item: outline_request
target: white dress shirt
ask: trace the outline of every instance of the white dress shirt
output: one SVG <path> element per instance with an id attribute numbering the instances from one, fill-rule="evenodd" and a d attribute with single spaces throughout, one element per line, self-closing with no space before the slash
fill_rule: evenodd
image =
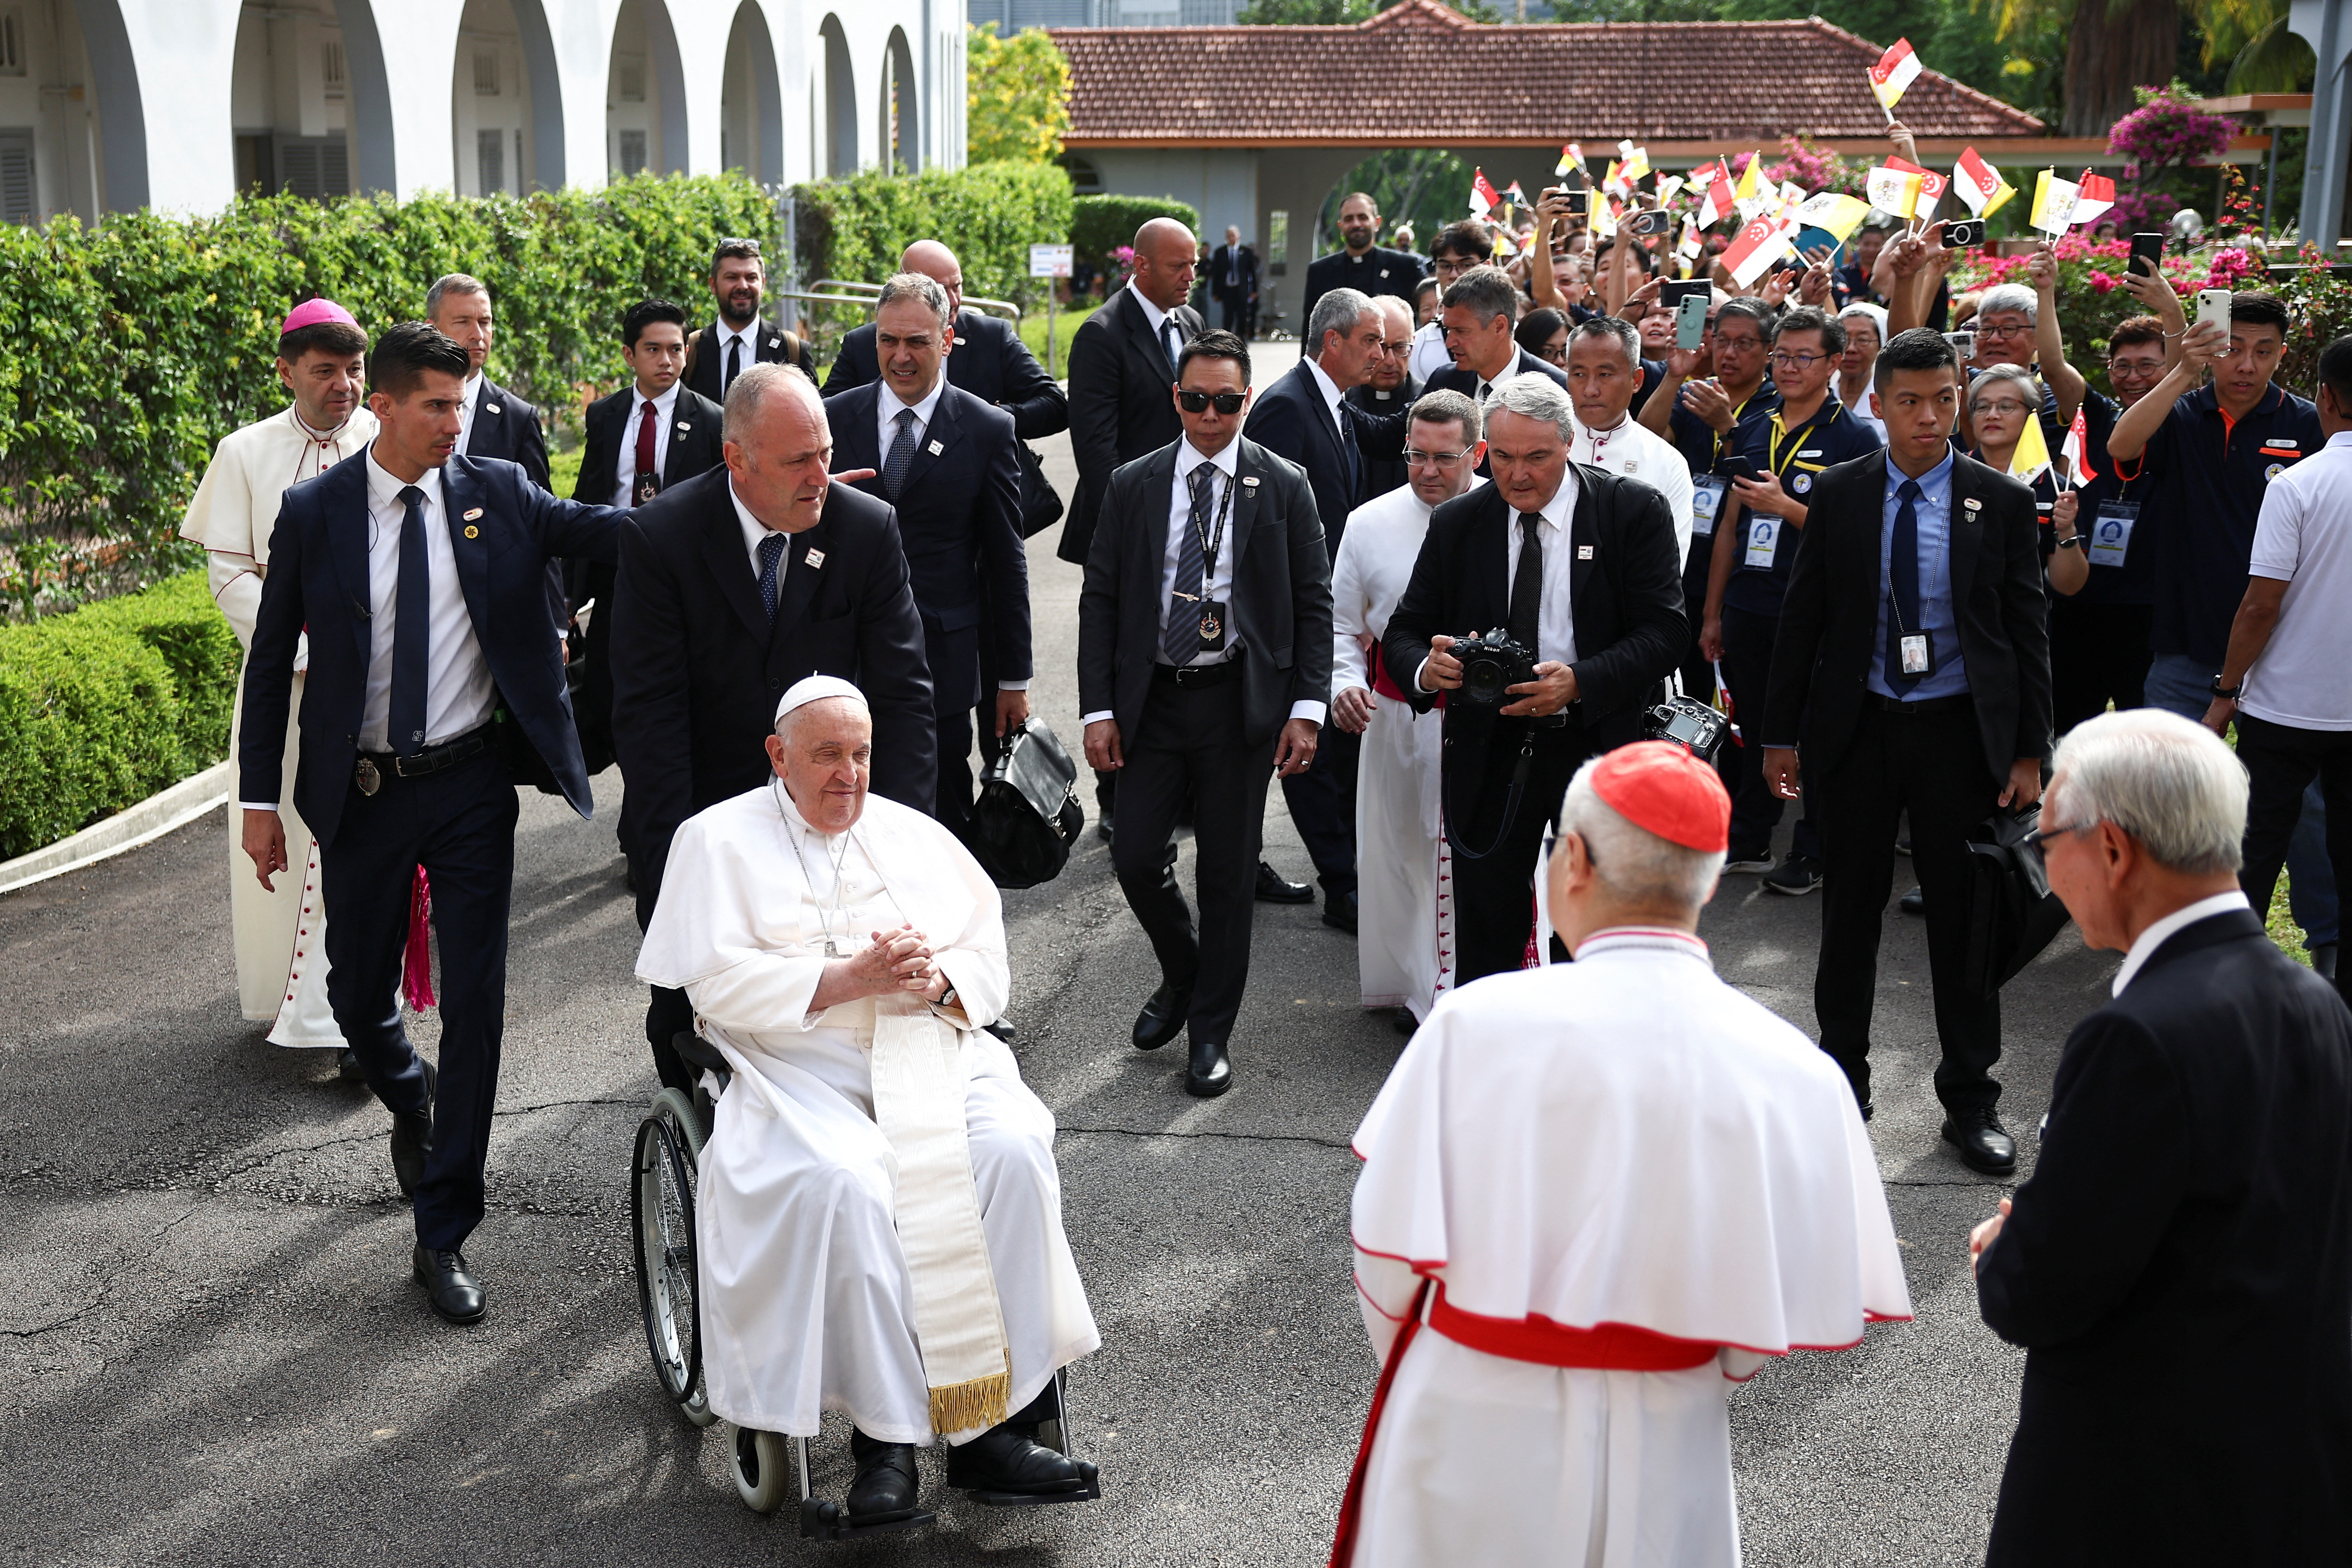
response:
<path id="1" fill-rule="evenodd" d="M 1144 312 L 1149 329 L 1155 342 L 1166 352 L 1167 341 L 1163 325 L 1171 313 L 1161 310 L 1141 293 L 1131 279 L 1127 288 Z M 1183 337 L 1181 324 L 1179 322 L 1178 336 Z M 1171 355 L 1171 366 L 1174 356 Z"/>
<path id="2" fill-rule="evenodd" d="M 2251 910 L 2251 904 L 2242 890 L 2233 889 L 2193 902 L 2151 923 L 2135 939 L 2112 982 L 2111 994 L 2119 996 L 2145 963 L 2169 937 L 2189 925 L 2231 910 Z"/>
<path id="3" fill-rule="evenodd" d="M 756 585 L 761 574 L 761 543 L 773 531 L 788 539 L 781 531 L 772 531 L 745 506 L 736 492 L 730 476 L 728 492 L 741 528 L 752 578 Z M 777 559 L 778 586 L 780 604 L 783 580 L 790 564 L 790 552 L 788 543 L 785 552 Z"/>
<path id="4" fill-rule="evenodd" d="M 464 383 L 460 411 L 461 427 L 457 451 L 471 455 L 470 437 L 478 422 L 477 416 L 483 394 L 486 377 L 478 370 L 470 374 Z"/>
<path id="5" fill-rule="evenodd" d="M 740 329 L 735 328 L 720 317 L 715 320 L 711 345 L 717 356 L 714 362 L 717 366 L 722 402 L 726 384 L 727 353 L 730 343 L 740 341 L 742 346 L 738 360 L 737 374 L 758 363 L 758 334 L 761 324 L 757 318 Z"/>
<path id="6" fill-rule="evenodd" d="M 947 384 L 943 372 L 919 402 L 909 404 L 901 399 L 886 381 L 880 383 L 877 405 L 878 437 L 877 455 L 885 465 L 898 436 L 898 417 L 902 411 L 911 408 L 916 416 L 914 434 L 919 445 L 928 430 Z"/>
<path id="7" fill-rule="evenodd" d="M 1413 378 L 1424 384 L 1438 371 L 1454 368 L 1454 362 L 1444 342 L 1442 322 L 1433 321 L 1417 328 L 1412 337 L 1408 363 L 1409 372 Z"/>
<path id="8" fill-rule="evenodd" d="M 1570 467 L 1559 489 L 1541 510 L 1538 534 L 1542 546 L 1537 662 L 1553 661 L 1569 667 L 1576 661 L 1572 601 L 1571 523 L 1580 489 L 1574 468 Z M 1506 604 L 1507 607 L 1525 538 L 1518 510 L 1507 508 L 1507 527 L 1505 533 Z M 1419 686 L 1428 663 L 1426 658 L 1414 672 L 1414 685 Z M 1493 627 L 1472 628 L 1480 635 Z"/>
<path id="9" fill-rule="evenodd" d="M 1210 538 L 1217 536 L 1216 519 L 1236 480 L 1239 442 L 1231 442 L 1213 458 L 1202 457 L 1187 437 L 1178 442 L 1160 591 L 1156 610 L 1155 650 L 1163 650 L 1169 607 L 1173 602 L 1181 552 L 1185 533 L 1192 529 L 1191 475 L 1204 463 L 1213 469 L 1209 488 Z M 1204 563 L 1202 599 L 1228 605 L 1226 647 L 1200 651 L 1191 662 L 1195 666 L 1215 665 L 1235 658 L 1242 648 L 1231 612 L 1234 544 L 1232 514 L 1228 511 L 1215 563 Z M 1293 703 L 1290 717 L 1322 724 L 1328 706 L 1323 700 L 1299 700 Z M 1109 710 L 1082 715 L 1082 725 L 1116 716 Z"/>
<path id="10" fill-rule="evenodd" d="M 610 505 L 625 510 L 635 505 L 633 490 L 637 475 L 636 463 L 637 433 L 647 400 L 655 408 L 654 473 L 657 478 L 666 468 L 667 453 L 680 384 L 675 380 L 668 388 L 649 401 L 633 383 L 633 398 L 625 416 L 615 468 L 618 482 Z"/>
<path id="11" fill-rule="evenodd" d="M 425 745 L 436 745 L 467 732 L 490 721 L 494 684 L 458 581 L 439 469 L 429 470 L 420 481 L 429 584 L 429 644 Z M 405 510 L 398 495 L 404 483 L 382 467 L 371 447 L 366 460 L 370 520 L 368 574 L 371 605 L 370 650 L 359 745 L 363 752 L 390 752 L 389 713 L 397 609 L 400 546 Z"/>
<path id="12" fill-rule="evenodd" d="M 1347 426 L 1342 410 L 1344 393 L 1314 358 L 1304 358 L 1301 362 L 1307 367 L 1323 397 L 1335 427 L 1341 433 L 1341 439 L 1345 445 Z"/>

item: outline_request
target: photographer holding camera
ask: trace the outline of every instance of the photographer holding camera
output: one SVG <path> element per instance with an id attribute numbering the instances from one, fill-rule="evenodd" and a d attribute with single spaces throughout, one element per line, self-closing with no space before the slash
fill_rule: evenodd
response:
<path id="1" fill-rule="evenodd" d="M 1447 691 L 1440 791 L 1457 911 L 1455 984 L 1521 966 L 1533 928 L 1533 879 L 1545 826 L 1556 817 L 1568 781 L 1587 758 L 1641 738 L 1643 710 L 1654 687 L 1675 667 L 1687 637 L 1675 529 L 1664 496 L 1642 482 L 1570 461 L 1575 414 L 1568 395 L 1544 377 L 1518 376 L 1496 385 L 1485 406 L 1492 483 L 1436 508 L 1408 585 L 1384 632 L 1381 654 L 1417 712 Z"/>

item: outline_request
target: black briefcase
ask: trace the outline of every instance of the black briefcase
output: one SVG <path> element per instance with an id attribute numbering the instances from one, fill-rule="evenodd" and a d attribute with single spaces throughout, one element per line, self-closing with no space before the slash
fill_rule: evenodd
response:
<path id="1" fill-rule="evenodd" d="M 1021 510 L 1020 531 L 1024 541 L 1049 528 L 1064 515 L 1065 504 L 1044 474 L 1041 458 L 1026 442 L 1016 441 L 1016 457 L 1021 475 L 1020 495 Z"/>
<path id="2" fill-rule="evenodd" d="M 1077 768 L 1058 739 L 1043 721 L 1034 718 L 1007 735 L 984 773 L 972 815 L 970 849 L 998 887 L 1010 889 L 1025 889 L 1053 879 L 1061 870 L 1085 824 L 1085 812 L 1075 793 Z"/>
<path id="3" fill-rule="evenodd" d="M 1962 982 L 1973 994 L 1990 996 L 2042 952 L 2069 921 L 2063 901 L 2050 890 L 2041 848 L 2028 839 L 2039 826 L 2039 805 L 2013 815 L 2000 809 L 1969 834 L 1967 841 L 1969 943 Z"/>

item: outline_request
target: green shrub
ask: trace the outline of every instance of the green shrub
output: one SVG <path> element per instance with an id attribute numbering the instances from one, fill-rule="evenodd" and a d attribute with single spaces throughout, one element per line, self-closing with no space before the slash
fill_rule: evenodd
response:
<path id="1" fill-rule="evenodd" d="M 233 710 L 243 656 L 239 643 L 215 601 L 205 572 L 193 572 L 168 579 L 151 590 L 86 605 L 69 619 L 128 634 L 162 657 L 174 683 L 178 703 L 177 730 L 183 756 L 191 771 L 226 756 Z"/>
<path id="2" fill-rule="evenodd" d="M 1100 264 L 1113 260 L 1118 248 L 1130 245 L 1137 231 L 1151 218 L 1165 216 L 1177 219 L 1198 235 L 1200 223 L 1197 208 L 1171 197 L 1153 198 L 1110 195 L 1076 197 L 1069 238 L 1078 253 Z"/>
<path id="3" fill-rule="evenodd" d="M 996 162 L 903 176 L 872 173 L 795 187 L 798 254 L 803 277 L 878 282 L 892 273 L 905 247 L 920 238 L 936 238 L 952 247 L 961 264 L 966 294 L 1013 300 L 1026 308 L 1042 300 L 1045 281 L 1028 277 L 1028 247 L 1034 243 L 1058 243 L 1072 232 L 1072 196 L 1067 173 L 1054 164 Z"/>

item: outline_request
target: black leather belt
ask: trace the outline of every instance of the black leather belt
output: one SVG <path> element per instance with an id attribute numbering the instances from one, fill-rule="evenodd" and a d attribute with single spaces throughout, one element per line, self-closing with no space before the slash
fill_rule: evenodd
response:
<path id="1" fill-rule="evenodd" d="M 1972 704 L 1972 696 L 1967 693 L 1908 701 L 1887 697 L 1875 691 L 1865 691 L 1866 706 L 1882 711 L 1909 716 L 1924 716 L 1958 710 Z"/>
<path id="2" fill-rule="evenodd" d="M 1196 689 L 1220 685 L 1237 678 L 1240 673 L 1241 660 L 1237 658 L 1214 664 L 1175 666 L 1155 663 L 1153 667 L 1153 678 L 1156 682 L 1173 686 L 1181 689 Z"/>
<path id="3" fill-rule="evenodd" d="M 490 744 L 494 724 L 485 723 L 473 731 L 410 754 L 360 752 L 355 763 L 355 780 L 363 795 L 374 795 L 386 774 L 413 779 L 446 770 L 485 751 Z"/>

